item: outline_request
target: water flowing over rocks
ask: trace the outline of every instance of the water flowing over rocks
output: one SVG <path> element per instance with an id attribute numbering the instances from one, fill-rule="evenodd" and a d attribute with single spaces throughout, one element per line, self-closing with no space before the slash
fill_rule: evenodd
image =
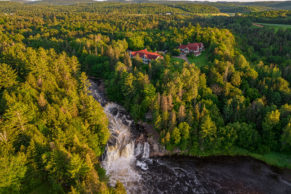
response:
<path id="1" fill-rule="evenodd" d="M 150 152 L 150 146 L 148 142 L 146 142 L 146 138 L 143 133 L 142 127 L 135 123 L 130 116 L 125 110 L 125 109 L 117 104 L 107 101 L 104 94 L 100 88 L 103 88 L 100 83 L 91 80 L 91 85 L 90 89 L 94 98 L 104 107 L 104 110 L 109 120 L 109 127 L 111 134 L 110 138 L 107 145 L 106 150 L 103 156 L 102 164 L 110 178 L 110 183 L 113 187 L 117 181 L 121 181 L 129 193 L 133 193 L 142 192 L 141 175 L 138 171 L 137 167 L 142 170 L 148 170 L 148 164 L 144 161 L 149 160 Z"/>
<path id="2" fill-rule="evenodd" d="M 109 120 L 109 127 L 111 135 L 104 153 L 102 157 L 102 166 L 104 167 L 109 178 L 109 184 L 114 187 L 118 180 L 123 183 L 128 193 L 148 194 L 167 193 L 171 194 L 188 193 L 274 193 L 291 193 L 291 171 L 274 169 L 259 161 L 246 157 L 218 157 L 196 158 L 184 157 L 180 156 L 176 157 L 170 157 L 170 155 L 179 154 L 179 150 L 169 153 L 163 146 L 159 144 L 159 135 L 149 124 L 141 122 L 135 123 L 123 107 L 106 99 L 104 89 L 104 85 L 101 81 L 90 79 L 91 87 L 90 88 L 92 96 L 102 105 Z"/>

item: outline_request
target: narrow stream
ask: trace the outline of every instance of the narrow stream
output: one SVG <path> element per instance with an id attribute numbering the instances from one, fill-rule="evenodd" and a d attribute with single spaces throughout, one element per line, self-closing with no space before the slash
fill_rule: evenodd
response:
<path id="1" fill-rule="evenodd" d="M 99 83 L 92 80 L 90 89 L 94 98 L 104 107 L 104 110 L 109 119 L 109 127 L 111 134 L 106 150 L 103 156 L 102 164 L 110 178 L 110 183 L 113 187 L 118 180 L 123 183 L 128 193 L 153 193 L 151 194 L 164 193 L 176 194 L 183 193 L 273 193 L 277 194 L 282 193 L 291 194 L 291 171 L 287 170 L 281 171 L 272 168 L 259 161 L 245 157 L 211 157 L 202 159 L 182 157 L 170 157 L 150 158 L 150 144 L 146 141 L 139 141 L 137 137 L 140 133 L 137 126 L 123 107 L 117 104 L 107 101 L 104 95 L 99 88 Z"/>

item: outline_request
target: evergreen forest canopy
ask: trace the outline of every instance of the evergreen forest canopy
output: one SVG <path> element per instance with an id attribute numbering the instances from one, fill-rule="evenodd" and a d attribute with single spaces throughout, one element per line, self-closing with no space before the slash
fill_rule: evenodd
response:
<path id="1" fill-rule="evenodd" d="M 108 122 L 100 104 L 89 95 L 89 82 L 86 76 L 92 76 L 104 80 L 109 98 L 123 105 L 131 114 L 135 120 L 149 122 L 160 135 L 160 142 L 169 150 L 179 150 L 181 154 L 193 156 L 224 155 L 250 155 L 277 166 L 291 168 L 291 52 L 291 28 L 275 28 L 258 25 L 262 23 L 287 25 L 291 15 L 289 10 L 269 10 L 227 16 L 219 15 L 220 9 L 211 5 L 179 3 L 175 4 L 162 4 L 146 3 L 142 4 L 100 3 L 61 6 L 0 2 L 0 167 L 0 193 L 38 193 L 42 192 L 65 193 L 125 193 L 123 185 L 119 183 L 113 188 L 107 185 L 107 178 L 99 160 L 104 150 L 109 137 Z M 188 56 L 190 63 L 174 58 L 181 53 L 177 46 L 191 42 L 203 42 L 206 49 L 200 57 Z M 144 64 L 139 57 L 131 59 L 127 51 L 145 49 L 152 51 L 164 51 L 164 60 Z"/>

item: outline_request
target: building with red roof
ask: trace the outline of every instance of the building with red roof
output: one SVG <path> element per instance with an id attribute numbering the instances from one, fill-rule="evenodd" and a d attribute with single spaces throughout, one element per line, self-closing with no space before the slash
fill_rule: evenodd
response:
<path id="1" fill-rule="evenodd" d="M 148 63 L 152 60 L 154 60 L 163 59 L 163 56 L 155 52 L 150 52 L 146 50 L 148 49 L 143 49 L 145 50 L 136 51 L 132 51 L 131 50 L 130 55 L 132 58 L 138 56 L 142 59 L 144 63 Z"/>
<path id="2" fill-rule="evenodd" d="M 196 56 L 199 56 L 204 49 L 204 47 L 203 43 L 190 43 L 186 45 L 180 45 L 179 48 L 181 52 L 181 53 L 185 54 L 192 53 Z"/>

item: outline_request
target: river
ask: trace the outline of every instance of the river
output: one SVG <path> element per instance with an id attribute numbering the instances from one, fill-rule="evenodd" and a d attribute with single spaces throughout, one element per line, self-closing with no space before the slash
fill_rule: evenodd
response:
<path id="1" fill-rule="evenodd" d="M 107 101 L 102 88 L 100 82 L 95 80 L 90 80 L 91 84 L 90 89 L 94 98 L 102 105 L 109 120 L 109 127 L 111 135 L 102 158 L 102 165 L 105 169 L 109 178 L 109 185 L 114 186 L 118 180 L 123 183 L 128 193 L 138 194 L 149 193 L 155 194 L 162 193 L 178 194 L 181 193 L 270 193 L 278 194 L 282 193 L 291 194 L 291 171 L 287 170 L 281 170 L 269 166 L 261 162 L 248 157 L 216 157 L 198 158 L 177 156 L 150 158 L 151 146 L 146 139 L 140 140 L 139 139 L 143 132 L 137 129 L 140 127 L 132 120 L 130 116 L 123 107 L 115 103 Z"/>

